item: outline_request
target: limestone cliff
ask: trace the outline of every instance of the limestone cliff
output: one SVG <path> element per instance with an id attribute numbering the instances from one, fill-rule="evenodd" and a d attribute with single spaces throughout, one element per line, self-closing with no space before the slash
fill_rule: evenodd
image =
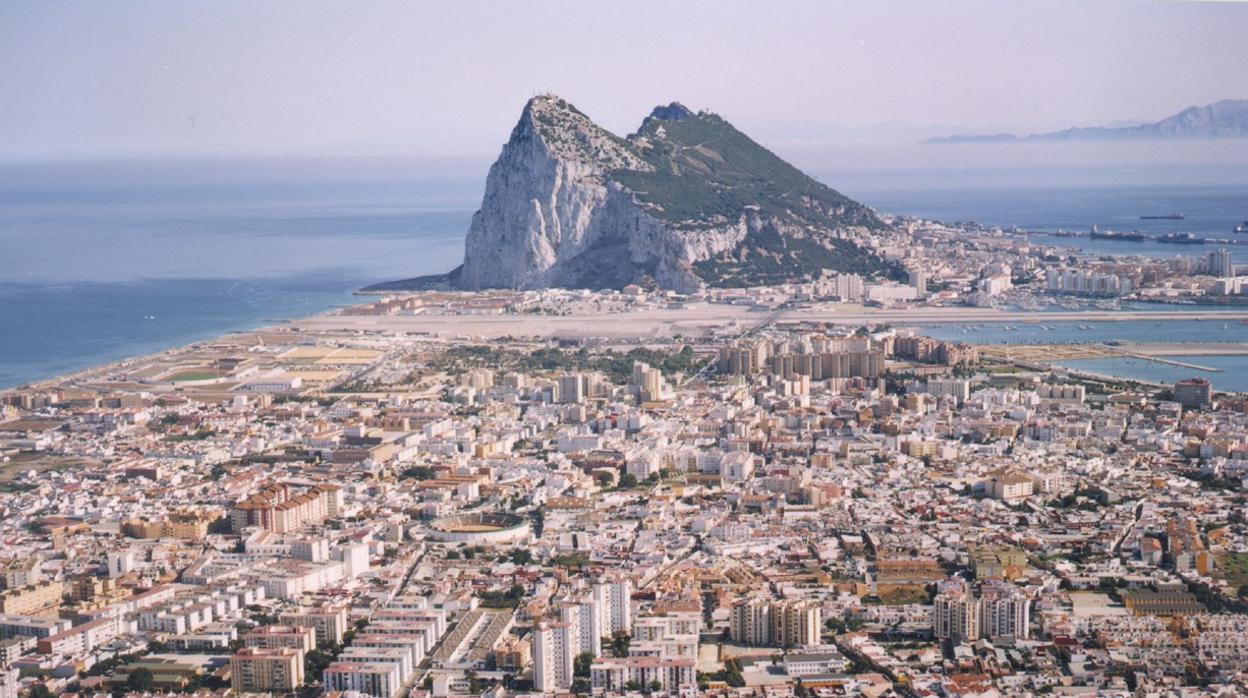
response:
<path id="1" fill-rule="evenodd" d="M 872 211 L 799 172 L 714 114 L 692 112 L 677 103 L 657 108 L 627 140 L 604 130 L 564 100 L 547 94 L 530 100 L 488 175 L 485 196 L 467 234 L 464 265 L 442 279 L 458 288 L 606 288 L 641 283 L 688 292 L 705 285 L 742 286 L 817 277 L 825 269 L 875 275 L 895 273 L 896 269 L 857 243 L 884 227 Z"/>

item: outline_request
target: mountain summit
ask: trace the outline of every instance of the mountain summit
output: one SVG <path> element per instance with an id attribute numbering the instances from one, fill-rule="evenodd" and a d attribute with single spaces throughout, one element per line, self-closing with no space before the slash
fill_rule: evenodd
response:
<path id="1" fill-rule="evenodd" d="M 689 292 L 704 286 L 747 286 L 816 278 L 826 270 L 855 272 L 869 276 L 898 273 L 898 269 L 864 245 L 885 226 L 871 209 L 810 178 L 749 138 L 714 113 L 692 111 L 677 103 L 656 107 L 628 139 L 613 135 L 561 98 L 547 94 L 530 100 L 488 175 L 484 198 L 467 234 L 464 264 L 441 279 L 445 285 L 466 289 L 503 288 L 611 288 L 636 283 Z"/>

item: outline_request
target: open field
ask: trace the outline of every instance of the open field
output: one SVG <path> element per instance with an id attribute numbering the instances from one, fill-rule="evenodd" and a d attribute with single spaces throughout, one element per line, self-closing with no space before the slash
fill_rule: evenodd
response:
<path id="1" fill-rule="evenodd" d="M 0 463 L 0 492 L 7 491 L 17 483 L 26 481 L 25 474 L 32 470 L 39 473 L 65 469 L 85 465 L 83 459 L 77 458 L 70 459 L 47 456 L 34 453 L 23 453 L 4 463 Z"/>
<path id="2" fill-rule="evenodd" d="M 1248 554 L 1240 553 L 1230 553 L 1223 555 L 1219 555 L 1217 559 L 1217 570 L 1214 575 L 1225 580 L 1236 590 L 1248 584 Z"/>

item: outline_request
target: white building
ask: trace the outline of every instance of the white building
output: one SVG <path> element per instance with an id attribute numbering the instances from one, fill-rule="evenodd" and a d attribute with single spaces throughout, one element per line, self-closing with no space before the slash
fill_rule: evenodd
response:
<path id="1" fill-rule="evenodd" d="M 600 612 L 600 626 L 604 635 L 610 637 L 618 633 L 630 633 L 632 628 L 631 600 L 632 582 L 626 577 L 618 577 L 613 579 L 601 580 L 595 583 L 593 590 L 594 597 Z"/>
<path id="2" fill-rule="evenodd" d="M 645 687 L 657 685 L 661 693 L 668 694 L 675 693 L 679 688 L 696 687 L 696 658 L 667 659 L 645 656 L 631 656 L 615 658 L 603 658 L 591 663 L 591 687 L 594 692 L 622 692 L 630 684 Z"/>
<path id="3" fill-rule="evenodd" d="M 534 629 L 532 641 L 532 658 L 534 669 L 534 688 L 539 691 L 550 692 L 570 688 L 573 680 L 573 668 L 574 652 L 571 646 L 572 629 L 568 623 L 539 623 Z"/>
<path id="4" fill-rule="evenodd" d="M 1027 638 L 1030 632 L 1029 599 L 1022 590 L 1005 582 L 995 581 L 983 584 L 978 598 L 963 580 L 953 580 L 943 584 L 934 600 L 933 617 L 933 629 L 936 637 L 961 642 L 969 642 L 982 638 L 989 638 L 993 640 Z"/>
<path id="5" fill-rule="evenodd" d="M 568 634 L 567 641 L 573 656 L 587 652 L 597 656 L 601 654 L 601 640 L 604 634 L 602 627 L 603 614 L 596 599 L 588 596 L 576 599 L 570 599 L 560 602 L 559 606 L 562 622 L 568 624 Z"/>
<path id="6" fill-rule="evenodd" d="M 332 664 L 322 673 L 324 691 L 354 691 L 375 698 L 391 698 L 399 693 L 401 685 L 399 664 L 393 663 L 364 663 L 339 661 Z"/>

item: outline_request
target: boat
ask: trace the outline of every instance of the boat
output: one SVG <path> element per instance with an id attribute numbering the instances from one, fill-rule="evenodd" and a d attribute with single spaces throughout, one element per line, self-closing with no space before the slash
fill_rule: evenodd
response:
<path id="1" fill-rule="evenodd" d="M 1143 234 L 1135 231 L 1131 232 L 1107 231 L 1099 231 L 1094 228 L 1091 233 L 1091 237 L 1095 239 L 1125 241 L 1142 241 L 1146 238 Z"/>
<path id="2" fill-rule="evenodd" d="M 1173 214 L 1153 215 L 1142 215 L 1138 218 L 1142 220 L 1184 220 L 1186 216 L 1182 213 L 1171 213 Z"/>
<path id="3" fill-rule="evenodd" d="M 1237 234 L 1248 234 L 1248 220 L 1243 222 L 1235 227 L 1233 232 Z"/>
<path id="4" fill-rule="evenodd" d="M 1156 237 L 1156 241 L 1161 243 L 1184 244 L 1197 244 L 1201 245 L 1205 244 L 1205 239 L 1196 236 L 1189 232 L 1175 232 Z"/>

